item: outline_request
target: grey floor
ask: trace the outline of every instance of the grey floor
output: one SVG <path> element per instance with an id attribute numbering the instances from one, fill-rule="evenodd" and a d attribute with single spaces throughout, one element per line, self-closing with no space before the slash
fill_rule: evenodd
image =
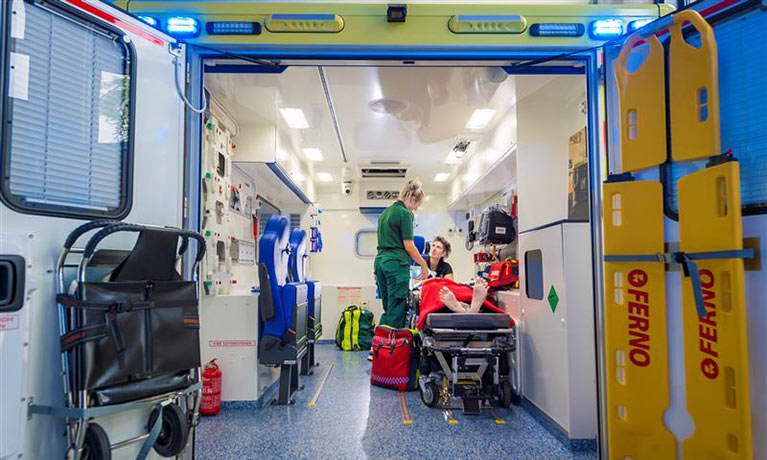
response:
<path id="1" fill-rule="evenodd" d="M 514 406 L 510 409 L 498 409 L 495 413 L 506 422 L 498 425 L 490 415 L 469 416 L 453 411 L 458 423 L 449 425 L 441 410 L 424 407 L 417 391 L 406 393 L 407 408 L 413 424 L 404 424 L 397 391 L 369 385 L 370 365 L 364 352 L 340 352 L 331 343 L 318 346 L 317 359 L 320 365 L 312 376 L 301 378 L 306 388 L 296 394 L 297 403 L 293 406 L 272 406 L 260 409 L 250 407 L 224 408 L 218 416 L 203 418 L 197 432 L 196 459 L 253 459 L 274 458 L 297 459 L 518 459 L 596 459 L 594 449 L 570 451 L 522 407 Z M 336 363 L 314 407 L 307 406 L 330 362 Z"/>

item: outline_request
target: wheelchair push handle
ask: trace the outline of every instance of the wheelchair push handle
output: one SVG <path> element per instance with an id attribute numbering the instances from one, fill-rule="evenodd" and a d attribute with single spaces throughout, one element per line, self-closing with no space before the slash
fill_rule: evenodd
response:
<path id="1" fill-rule="evenodd" d="M 94 220 L 82 225 L 73 230 L 68 236 L 63 246 L 64 249 L 69 250 L 83 234 L 95 229 L 109 226 L 117 223 L 120 221 L 104 219 Z"/>
<path id="2" fill-rule="evenodd" d="M 83 258 L 87 259 L 91 258 L 100 242 L 109 235 L 120 232 L 134 232 L 139 233 L 146 229 L 150 229 L 170 233 L 179 236 L 182 240 L 179 251 L 179 255 L 183 254 L 188 247 L 188 240 L 191 238 L 197 240 L 198 244 L 198 248 L 195 260 L 195 263 L 199 263 L 204 257 L 206 250 L 206 246 L 204 238 L 199 234 L 195 232 L 169 227 L 152 227 L 127 223 L 116 223 L 106 227 L 99 231 L 89 240 L 84 249 Z"/>

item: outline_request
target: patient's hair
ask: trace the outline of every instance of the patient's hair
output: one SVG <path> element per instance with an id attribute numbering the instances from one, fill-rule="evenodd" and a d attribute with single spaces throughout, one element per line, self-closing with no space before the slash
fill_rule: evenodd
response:
<path id="1" fill-rule="evenodd" d="M 451 251 L 451 244 L 442 236 L 437 236 L 432 240 L 435 242 L 439 242 L 443 245 L 445 252 L 444 258 L 446 258 L 450 255 Z"/>
<path id="2" fill-rule="evenodd" d="M 408 180 L 400 192 L 398 198 L 402 202 L 406 203 L 411 196 L 415 198 L 418 203 L 422 202 L 425 198 L 425 194 L 422 188 L 422 182 L 417 178 L 413 178 L 415 179 Z"/>

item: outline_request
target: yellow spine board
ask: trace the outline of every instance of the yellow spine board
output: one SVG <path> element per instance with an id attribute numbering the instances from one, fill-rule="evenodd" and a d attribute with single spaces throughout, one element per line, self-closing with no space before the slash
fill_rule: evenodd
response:
<path id="1" fill-rule="evenodd" d="M 664 48 L 655 36 L 644 39 L 639 34 L 633 34 L 624 44 L 615 65 L 615 72 L 619 98 L 621 168 L 622 172 L 632 172 L 659 165 L 665 162 L 667 157 L 666 140 L 665 64 Z M 634 48 L 643 39 L 648 53 L 640 67 L 633 72 L 629 72 L 626 67 L 630 55 L 637 52 L 640 48 Z"/>
<path id="2" fill-rule="evenodd" d="M 609 457 L 616 459 L 655 460 L 676 458 L 676 440 L 663 424 L 663 413 L 669 405 L 668 380 L 665 275 L 664 265 L 657 262 L 607 262 L 605 266 L 605 295 L 608 426 Z M 662 196 L 661 183 L 650 181 L 604 183 L 604 232 L 605 254 L 610 255 L 661 254 L 664 248 Z"/>
<path id="3" fill-rule="evenodd" d="M 744 276 L 743 259 L 696 260 L 700 273 L 702 291 L 708 316 L 702 319 L 697 314 L 690 278 L 683 278 L 684 335 L 686 372 L 687 409 L 695 422 L 695 432 L 683 442 L 683 454 L 686 459 L 710 458 L 733 459 L 752 459 L 752 446 Z M 729 162 L 685 176 L 679 180 L 679 204 L 680 249 L 688 253 L 743 249 L 739 171 L 737 162 Z"/>
<path id="4" fill-rule="evenodd" d="M 718 71 L 717 48 L 713 29 L 697 11 L 685 10 L 674 15 L 673 24 L 670 28 L 671 35 L 669 49 L 669 87 L 671 142 L 671 154 L 674 161 L 688 161 L 721 154 L 719 115 Z M 687 43 L 683 36 L 683 28 L 689 22 L 700 34 L 701 46 L 698 48 Z"/>

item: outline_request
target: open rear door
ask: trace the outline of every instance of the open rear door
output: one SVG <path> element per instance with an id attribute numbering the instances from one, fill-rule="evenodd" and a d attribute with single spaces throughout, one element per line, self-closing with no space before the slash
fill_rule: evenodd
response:
<path id="1" fill-rule="evenodd" d="M 176 91 L 175 78 L 182 78 L 185 55 L 174 39 L 109 4 L 95 0 L 7 0 L 0 7 L 2 34 L 0 53 L 2 93 L 2 150 L 0 154 L 0 429 L 0 458 L 63 458 L 68 445 L 63 418 L 28 413 L 29 404 L 62 406 L 66 400 L 63 387 L 56 302 L 56 259 L 69 232 L 87 220 L 105 218 L 159 225 L 182 226 L 184 198 L 184 104 Z M 143 434 L 149 414 L 138 410 L 122 416 L 98 420 L 114 443 Z M 135 458 L 140 443 L 115 450 L 113 458 Z M 133 241 L 116 239 L 113 248 L 129 249 Z"/>
<path id="2" fill-rule="evenodd" d="M 760 256 L 743 236 L 765 237 L 764 205 L 767 200 L 764 171 L 767 143 L 762 133 L 767 104 L 765 86 L 764 33 L 767 15 L 757 1 L 701 1 L 643 27 L 622 42 L 604 46 L 607 108 L 608 180 L 603 184 L 605 389 L 606 403 L 602 413 L 607 435 L 605 452 L 612 458 L 765 458 L 765 422 L 765 356 L 763 315 L 765 270 L 751 261 Z"/>

